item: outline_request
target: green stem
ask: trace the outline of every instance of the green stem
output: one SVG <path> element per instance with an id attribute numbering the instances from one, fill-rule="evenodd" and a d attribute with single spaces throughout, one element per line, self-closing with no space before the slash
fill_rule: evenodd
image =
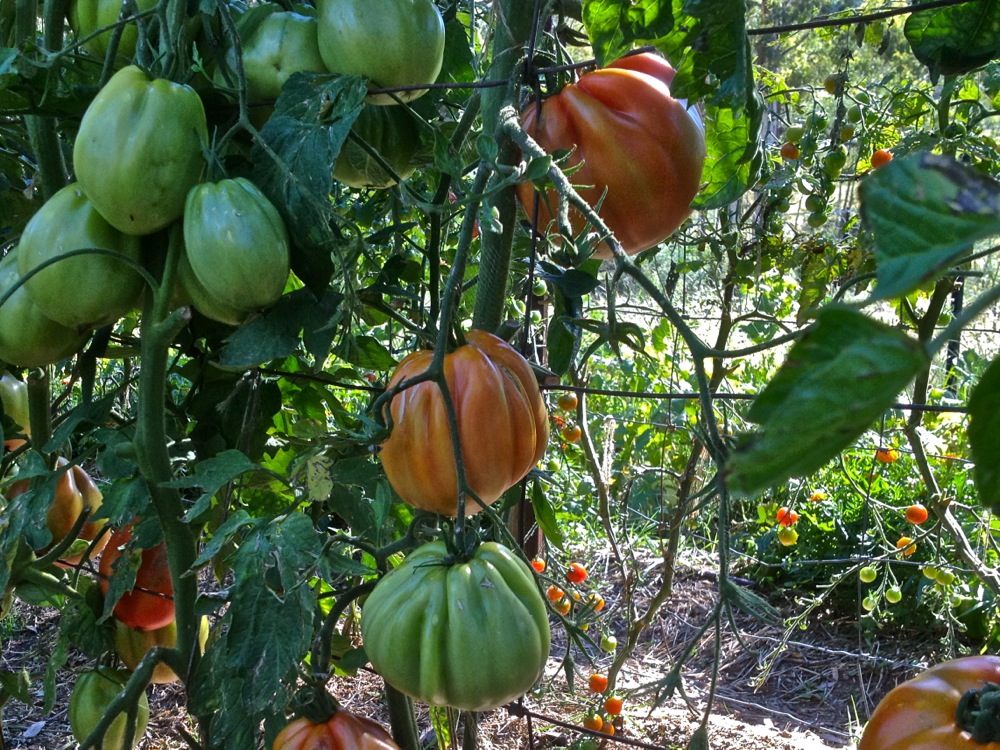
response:
<path id="1" fill-rule="evenodd" d="M 197 578 L 187 574 L 197 558 L 197 539 L 194 530 L 183 521 L 184 507 L 178 489 L 165 486 L 173 477 L 168 449 L 165 410 L 169 347 L 175 336 L 191 316 L 187 307 L 169 312 L 171 291 L 180 254 L 183 250 L 180 229 L 176 226 L 172 229 L 161 283 L 153 294 L 149 294 L 141 319 L 141 362 L 139 378 L 139 396 L 134 446 L 139 470 L 146 483 L 164 534 L 174 593 L 177 627 L 177 649 L 189 670 L 178 674 L 186 681 L 200 655 L 197 648 L 198 620 L 195 614 L 195 602 L 197 595 Z"/>
<path id="2" fill-rule="evenodd" d="M 473 316 L 473 327 L 494 332 L 500 327 L 510 273 L 511 255 L 517 212 L 517 205 L 513 186 L 508 186 L 486 197 L 485 210 L 488 214 L 495 210 L 501 226 L 501 233 L 483 230 L 479 275 L 479 284 Z M 486 76 L 488 80 L 514 81 L 516 69 L 524 55 L 524 49 L 529 40 L 535 15 L 533 0 L 506 0 L 494 4 L 494 12 L 499 16 L 493 25 L 492 61 Z M 512 101 L 512 91 L 506 87 L 486 88 L 482 93 L 482 120 L 487 123 L 499 123 L 494 133 L 498 148 L 497 164 L 503 166 L 515 166 L 521 158 L 519 149 L 503 125 L 500 114 Z"/>
<path id="3" fill-rule="evenodd" d="M 385 683 L 385 691 L 392 735 L 400 750 L 421 750 L 411 698 Z"/>
<path id="4" fill-rule="evenodd" d="M 31 433 L 31 446 L 44 457 L 43 449 L 51 436 L 50 380 L 48 368 L 30 370 L 27 379 L 27 384 L 29 419 L 29 426 Z"/>
<path id="5" fill-rule="evenodd" d="M 33 115 L 25 118 L 30 143 L 35 156 L 40 176 L 41 192 L 46 201 L 67 184 L 67 172 L 62 147 L 54 118 Z M 54 52 L 62 47 L 65 12 L 65 0 L 45 0 L 43 8 L 43 44 L 45 49 Z M 22 4 L 18 3 L 17 13 L 18 31 L 28 31 L 28 19 L 21 19 Z M 31 18 L 30 34 L 34 36 L 34 18 Z M 20 38 L 27 41 L 27 35 Z M 30 3 L 33 9 L 36 4 Z"/>

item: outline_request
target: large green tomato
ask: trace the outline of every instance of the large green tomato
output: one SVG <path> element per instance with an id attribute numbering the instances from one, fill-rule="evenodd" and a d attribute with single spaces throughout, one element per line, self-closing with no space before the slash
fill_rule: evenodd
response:
<path id="1" fill-rule="evenodd" d="M 352 133 L 377 151 L 400 179 L 406 179 L 415 169 L 414 157 L 420 145 L 418 124 L 415 118 L 405 107 L 372 107 L 366 106 L 361 111 L 352 128 Z M 344 143 L 335 165 L 333 175 L 338 181 L 356 188 L 389 188 L 399 181 L 388 171 L 363 147 L 350 138 Z"/>
<path id="2" fill-rule="evenodd" d="M 109 705 L 122 690 L 129 676 L 128 671 L 101 668 L 81 673 L 77 679 L 70 698 L 69 711 L 69 720 L 72 733 L 78 742 L 82 742 L 94 729 Z M 123 713 L 115 719 L 104 736 L 103 745 L 104 750 L 124 750 L 134 747 L 145 732 L 149 717 L 149 708 L 147 696 L 143 693 L 139 699 L 134 739 L 133 743 L 126 745 L 125 738 L 127 716 Z"/>
<path id="3" fill-rule="evenodd" d="M 331 72 L 361 76 L 369 79 L 370 88 L 386 88 L 435 82 L 443 64 L 445 33 L 443 19 L 433 0 L 317 0 L 319 50 L 325 65 Z M 384 105 L 395 104 L 396 98 L 386 93 L 369 96 L 371 103 Z M 426 93 L 426 89 L 396 92 L 401 101 L 410 101 Z"/>
<path id="4" fill-rule="evenodd" d="M 466 563 L 452 560 L 444 543 L 437 540 L 419 547 L 376 585 L 363 607 L 361 623 L 365 649 L 375 670 L 392 686 L 425 703 L 474 711 L 493 709 L 518 698 L 531 688 L 543 672 L 550 648 L 550 629 L 545 605 L 528 565 L 503 546 L 492 542 L 482 544 Z"/>
<path id="5" fill-rule="evenodd" d="M 286 228 L 277 210 L 254 184 L 244 177 L 197 185 L 190 191 L 185 206 L 183 223 L 186 259 L 197 285 L 187 286 L 186 290 L 202 313 L 212 317 L 210 310 L 200 308 L 198 302 L 204 291 L 216 305 L 240 313 L 244 318 L 254 311 L 270 306 L 282 296 L 290 269 L 289 242 Z M 183 269 L 180 278 L 186 278 Z"/>
<path id="6" fill-rule="evenodd" d="M 103 28 L 112 26 L 118 22 L 125 5 L 124 0 L 73 0 L 69 9 L 69 20 L 78 40 L 86 39 Z M 129 23 L 124 25 L 118 44 L 116 59 L 124 63 L 135 55 L 138 39 L 138 30 L 135 23 Z M 82 45 L 83 49 L 97 57 L 104 58 L 107 53 L 114 29 L 108 29 L 85 41 Z M 136 6 L 140 12 L 151 10 L 157 5 L 157 0 L 137 0 Z"/>
<path id="7" fill-rule="evenodd" d="M 40 271 L 25 282 L 26 289 L 43 314 L 60 324 L 82 332 L 114 322 L 136 306 L 142 291 L 142 277 L 127 261 L 139 262 L 141 253 L 140 238 L 119 232 L 105 220 L 77 184 L 72 184 L 59 191 L 42 206 L 26 225 L 19 244 L 18 269 L 24 277 L 33 269 L 68 252 L 83 249 L 111 250 L 119 256 L 100 253 L 88 253 L 60 260 Z"/>
<path id="8" fill-rule="evenodd" d="M 21 432 L 30 437 L 29 414 L 27 386 L 25 382 L 18 379 L 8 373 L 4 373 L 0 379 L 0 404 L 2 404 L 4 413 L 19 427 Z"/>
<path id="9" fill-rule="evenodd" d="M 243 66 L 247 84 L 247 95 L 251 102 L 276 99 L 290 76 L 298 72 L 328 72 L 319 51 L 317 36 L 317 22 L 315 18 L 290 11 L 273 10 L 250 27 L 249 34 L 242 39 Z M 230 71 L 235 71 L 235 48 L 229 48 L 225 60 Z M 245 15 L 248 20 L 253 18 L 255 10 Z"/>
<path id="10" fill-rule="evenodd" d="M 198 182 L 205 163 L 202 149 L 208 142 L 206 116 L 200 97 L 190 87 L 161 79 L 153 80 L 136 66 L 127 66 L 114 75 L 91 102 L 82 119 L 74 148 L 75 171 L 80 185 L 97 209 L 113 227 L 128 234 L 141 235 L 159 230 L 181 216 L 188 191 Z"/>
<path id="11" fill-rule="evenodd" d="M 75 330 L 57 323 L 44 315 L 22 285 L 0 307 L 0 359 L 7 363 L 25 367 L 39 367 L 54 363 L 69 356 L 81 347 L 86 338 Z M 16 251 L 7 254 L 0 262 L 0 297 L 6 295 L 20 280 Z"/>

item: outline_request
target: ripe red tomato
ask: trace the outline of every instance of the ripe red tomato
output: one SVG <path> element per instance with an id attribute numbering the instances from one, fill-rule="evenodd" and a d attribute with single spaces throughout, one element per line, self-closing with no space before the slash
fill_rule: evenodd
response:
<path id="1" fill-rule="evenodd" d="M 175 619 L 172 585 L 165 544 L 161 543 L 141 551 L 141 564 L 136 573 L 135 587 L 123 594 L 113 609 L 114 616 L 130 628 L 143 631 L 163 628 Z M 115 563 L 124 551 L 127 543 L 131 538 L 131 525 L 113 532 L 102 554 L 99 566 L 99 582 L 102 593 L 106 596 L 109 589 L 109 583 Z"/>
<path id="2" fill-rule="evenodd" d="M 566 579 L 571 583 L 578 584 L 583 582 L 587 577 L 587 572 L 585 567 L 579 563 L 574 562 L 569 565 L 566 574 Z"/>
<path id="3" fill-rule="evenodd" d="M 646 53 L 623 58 L 602 69 L 587 73 L 541 103 L 530 102 L 521 113 L 522 126 L 548 154 L 561 149 L 571 153 L 562 164 L 564 170 L 574 170 L 570 178 L 583 199 L 593 206 L 600 204 L 599 214 L 630 255 L 656 245 L 675 231 L 691 213 L 690 205 L 699 190 L 706 152 L 704 128 L 696 112 L 670 95 L 671 66 L 654 54 Z M 554 188 L 540 197 L 536 227 L 543 232 L 553 222 L 559 199 Z M 532 214 L 535 190 L 531 182 L 517 185 L 518 198 L 526 213 Z M 575 234 L 586 227 L 582 214 L 570 208 L 570 223 Z M 603 242 L 595 252 L 597 258 L 611 258 L 610 249 Z"/>
<path id="4" fill-rule="evenodd" d="M 372 720 L 339 708 L 327 722 L 316 723 L 305 717 L 296 719 L 290 723 L 278 734 L 272 746 L 272 750 L 354 750 L 361 748 L 368 750 L 399 750 L 389 732 Z"/>
<path id="5" fill-rule="evenodd" d="M 544 572 L 546 568 L 546 564 L 544 560 L 536 558 L 531 561 L 531 566 L 535 571 L 535 572 L 540 574 Z"/>
<path id="6" fill-rule="evenodd" d="M 981 722 L 981 728 L 975 728 L 973 707 L 979 704 L 980 696 L 996 695 L 996 686 L 1000 681 L 1000 657 L 993 655 L 979 655 L 959 658 L 936 665 L 892 689 L 877 706 L 866 727 L 857 750 L 992 750 L 1000 740 L 993 722 Z"/>
<path id="7" fill-rule="evenodd" d="M 926 507 L 920 503 L 915 503 L 906 508 L 905 513 L 905 517 L 908 522 L 918 525 L 922 524 L 927 521 L 929 517 L 929 513 Z"/>
<path id="8" fill-rule="evenodd" d="M 871 164 L 873 169 L 878 169 L 888 164 L 893 158 L 893 154 L 889 151 L 884 149 L 880 149 L 873 152 L 871 159 Z"/>
<path id="9" fill-rule="evenodd" d="M 466 335 L 467 343 L 444 357 L 445 376 L 455 408 L 467 482 L 482 502 L 488 505 L 523 478 L 544 454 L 548 438 L 548 416 L 531 366 L 513 347 L 487 331 L 471 330 Z M 455 516 L 458 492 L 455 461 L 445 405 L 436 382 L 426 381 L 400 392 L 391 400 L 385 420 L 394 426 L 379 455 L 390 483 L 404 501 L 420 509 Z M 426 371 L 433 358 L 433 351 L 421 350 L 408 355 L 398 366 L 388 384 L 387 389 Z M 467 502 L 466 511 L 472 513 L 480 509 L 477 503 Z"/>
<path id="10" fill-rule="evenodd" d="M 590 676 L 588 681 L 588 685 L 591 692 L 602 693 L 606 691 L 608 687 L 608 679 L 606 676 L 594 673 Z"/>
<path id="11" fill-rule="evenodd" d="M 799 515 L 797 512 L 786 507 L 781 507 L 777 512 L 776 519 L 780 525 L 787 527 L 794 525 L 799 519 Z"/>

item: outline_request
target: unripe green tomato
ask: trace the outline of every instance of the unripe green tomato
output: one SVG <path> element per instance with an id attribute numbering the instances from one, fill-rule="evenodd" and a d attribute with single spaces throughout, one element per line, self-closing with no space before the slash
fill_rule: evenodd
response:
<path id="1" fill-rule="evenodd" d="M 841 128 L 840 135 L 840 140 L 843 142 L 847 142 L 853 139 L 856 132 L 856 128 L 852 125 L 846 125 Z"/>
<path id="2" fill-rule="evenodd" d="M 369 88 L 387 88 L 435 82 L 443 64 L 445 37 L 443 17 L 432 0 L 317 0 L 319 50 L 326 67 L 332 72 L 369 78 Z M 397 103 L 393 95 L 385 93 L 369 96 L 372 104 L 389 105 Z M 426 89 L 395 92 L 403 102 L 411 101 L 426 93 Z"/>
<path id="3" fill-rule="evenodd" d="M 935 579 L 936 583 L 942 586 L 947 586 L 953 583 L 956 579 L 956 575 L 950 570 L 939 569 Z"/>
<path id="4" fill-rule="evenodd" d="M 826 207 L 827 204 L 825 199 L 819 194 L 813 193 L 808 196 L 805 202 L 806 209 L 813 212 L 823 211 Z"/>
<path id="5" fill-rule="evenodd" d="M 162 79 L 153 80 L 136 66 L 127 66 L 116 73 L 100 91 L 84 113 L 74 146 L 74 166 L 80 186 L 102 216 L 119 231 L 135 235 L 148 234 L 163 228 L 182 215 L 188 191 L 197 183 L 205 164 L 202 149 L 208 142 L 206 116 L 200 97 L 191 87 Z"/>
<path id="6" fill-rule="evenodd" d="M 110 704 L 122 690 L 130 674 L 126 670 L 99 669 L 81 673 L 77 678 L 70 698 L 69 709 L 69 720 L 72 733 L 78 742 L 82 742 L 94 729 Z M 104 736 L 103 750 L 129 750 L 134 747 L 145 732 L 149 718 L 149 706 L 146 694 L 142 693 L 138 702 L 134 741 L 126 746 L 125 737 L 127 717 L 124 713 L 115 718 Z"/>
<path id="7" fill-rule="evenodd" d="M 806 130 L 814 133 L 819 131 L 823 131 L 828 125 L 829 121 L 827 117 L 824 113 L 816 112 L 810 115 L 809 115 L 806 121 Z"/>
<path id="8" fill-rule="evenodd" d="M 862 582 L 867 583 L 871 583 L 875 581 L 877 577 L 877 572 L 874 567 L 870 566 L 865 566 L 859 570 L 859 577 Z"/>
<path id="9" fill-rule="evenodd" d="M 846 111 L 846 119 L 848 123 L 855 124 L 860 123 L 863 118 L 862 109 L 857 105 L 853 105 Z"/>
<path id="10" fill-rule="evenodd" d="M 531 310 L 529 317 L 530 324 L 537 325 L 542 322 L 542 316 L 540 310 Z"/>
<path id="11" fill-rule="evenodd" d="M 950 138 L 960 138 L 967 134 L 967 128 L 962 122 L 951 122 L 946 126 L 945 133 L 945 137 Z"/>
<path id="12" fill-rule="evenodd" d="M 790 202 L 788 198 L 780 198 L 774 205 L 775 210 L 782 213 L 786 213 L 790 208 Z"/>
<path id="13" fill-rule="evenodd" d="M 785 140 L 790 143 L 797 144 L 801 141 L 805 133 L 805 129 L 801 126 L 789 126 L 785 132 Z"/>
<path id="14" fill-rule="evenodd" d="M 272 305 L 281 297 L 289 274 L 290 255 L 288 234 L 283 221 L 277 210 L 256 186 L 245 178 L 232 178 L 213 183 L 201 183 L 190 190 L 184 209 L 183 227 L 185 246 L 185 256 L 198 283 L 218 305 L 247 314 Z M 192 289 L 187 288 L 197 307 L 199 303 Z"/>
<path id="15" fill-rule="evenodd" d="M 894 604 L 899 602 L 902 598 L 902 594 L 901 590 L 897 587 L 891 587 L 885 591 L 885 598 L 890 604 Z"/>
<path id="16" fill-rule="evenodd" d="M 938 568 L 931 566 L 925 566 L 920 570 L 925 578 L 932 581 L 936 581 L 939 574 Z"/>
<path id="17" fill-rule="evenodd" d="M 141 258 L 140 238 L 119 232 L 103 218 L 78 184 L 71 184 L 60 190 L 45 203 L 26 225 L 18 248 L 18 270 L 24 276 L 42 264 L 74 250 L 95 249 L 113 251 L 114 255 L 102 253 L 88 253 L 60 260 L 37 273 L 25 282 L 26 289 L 43 314 L 60 324 L 82 332 L 115 322 L 138 304 L 143 285 L 142 277 L 128 261 L 137 263 Z"/>
<path id="18" fill-rule="evenodd" d="M 126 4 L 121 0 L 73 0 L 69 8 L 69 20 L 78 40 L 85 39 L 96 33 L 100 29 L 112 26 L 118 22 Z M 116 61 L 124 65 L 132 59 L 136 52 L 138 39 L 138 31 L 135 21 L 124 25 L 118 42 Z M 114 30 L 110 28 L 83 42 L 82 48 L 91 54 L 102 59 L 106 57 Z M 139 12 L 149 11 L 157 5 L 157 0 L 137 0 L 136 5 Z M 131 15 L 131 11 L 126 11 L 127 15 Z"/>
<path id="19" fill-rule="evenodd" d="M 837 147 L 826 154 L 823 159 L 824 170 L 829 173 L 835 175 L 840 173 L 846 164 L 847 160 L 847 152 L 841 147 Z"/>
<path id="20" fill-rule="evenodd" d="M 335 164 L 333 175 L 336 180 L 356 188 L 388 188 L 398 183 L 397 177 L 404 180 L 415 171 L 415 157 L 420 145 L 419 124 L 410 111 L 403 107 L 386 107 L 364 106 L 351 128 L 352 135 L 364 141 L 379 154 L 392 170 L 388 171 L 365 149 L 350 136 L 344 143 Z"/>
<path id="21" fill-rule="evenodd" d="M 828 218 L 827 214 L 821 211 L 810 213 L 807 217 L 807 223 L 810 228 L 818 228 L 822 226 L 827 222 Z"/>
<path id="22" fill-rule="evenodd" d="M 600 644 L 602 650 L 609 653 L 615 652 L 617 648 L 617 639 L 614 635 L 606 634 L 602 636 Z"/>
<path id="23" fill-rule="evenodd" d="M 28 404 L 27 384 L 6 372 L 0 379 L 0 403 L 2 403 L 4 413 L 15 423 L 20 427 L 22 432 L 30 437 L 29 413 Z"/>
<path id="24" fill-rule="evenodd" d="M 248 38 L 242 41 L 243 64 L 247 83 L 247 93 L 250 100 L 276 99 L 281 92 L 283 85 L 295 72 L 328 72 L 318 51 L 318 25 L 315 18 L 290 11 L 277 11 L 269 14 L 254 27 Z M 235 50 L 231 48 L 226 54 L 226 61 L 231 70 L 235 70 Z"/>
<path id="25" fill-rule="evenodd" d="M 532 288 L 532 294 L 537 297 L 544 297 L 548 290 L 546 282 L 542 279 L 535 279 Z"/>
<path id="26" fill-rule="evenodd" d="M 866 611 L 870 612 L 874 610 L 877 606 L 877 599 L 874 597 L 869 595 L 864 598 L 862 602 L 862 606 Z"/>
<path id="27" fill-rule="evenodd" d="M 126 668 L 133 671 L 138 667 L 142 659 L 150 649 L 159 646 L 169 648 L 175 648 L 177 639 L 177 623 L 173 621 L 161 628 L 145 631 L 133 629 L 116 619 L 115 623 L 114 644 L 116 652 Z M 151 683 L 162 684 L 175 682 L 180 678 L 168 665 L 161 661 L 155 666 L 150 679 Z M 209 618 L 202 616 L 200 623 L 198 640 L 200 651 L 204 653 L 209 634 Z"/>
<path id="28" fill-rule="evenodd" d="M 18 287 L 0 308 L 0 359 L 7 363 L 25 367 L 40 367 L 54 363 L 69 356 L 79 349 L 86 339 L 85 335 L 52 320 L 43 314 L 23 286 Z M 0 296 L 9 292 L 20 280 L 16 250 L 7 254 L 0 262 Z"/>

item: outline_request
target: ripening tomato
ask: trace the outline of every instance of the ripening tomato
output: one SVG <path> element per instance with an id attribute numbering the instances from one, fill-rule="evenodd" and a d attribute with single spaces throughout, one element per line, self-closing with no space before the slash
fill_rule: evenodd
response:
<path id="1" fill-rule="evenodd" d="M 875 454 L 875 458 L 879 463 L 888 464 L 896 462 L 899 458 L 899 454 L 897 450 L 893 448 L 878 448 Z"/>
<path id="2" fill-rule="evenodd" d="M 787 527 L 794 525 L 799 519 L 799 515 L 797 512 L 786 507 L 781 507 L 777 512 L 776 519 L 780 525 Z"/>
<path id="3" fill-rule="evenodd" d="M 467 343 L 444 357 L 445 377 L 456 413 L 466 479 L 471 489 L 484 504 L 490 504 L 523 478 L 543 457 L 548 438 L 548 418 L 532 367 L 513 347 L 487 331 L 471 330 L 466 335 Z M 384 417 L 393 427 L 379 455 L 390 483 L 404 501 L 421 509 L 453 516 L 457 513 L 458 488 L 455 459 L 445 404 L 438 384 L 427 380 L 394 395 Z M 386 388 L 391 389 L 410 378 L 424 373 L 434 357 L 433 351 L 421 350 L 408 355 L 398 366 Z M 482 508 L 468 497 L 465 511 L 472 514 Z"/>
<path id="4" fill-rule="evenodd" d="M 915 553 L 916 549 L 916 543 L 911 537 L 904 536 L 897 540 L 895 545 L 898 551 L 904 556 L 909 556 Z"/>
<path id="5" fill-rule="evenodd" d="M 576 409 L 578 404 L 578 398 L 576 394 L 572 392 L 565 392 L 560 395 L 557 400 L 557 404 L 560 409 L 564 411 L 572 411 Z"/>
<path id="6" fill-rule="evenodd" d="M 554 603 L 553 607 L 561 616 L 567 616 L 570 612 L 572 608 L 572 602 L 569 598 L 564 596 Z"/>
<path id="7" fill-rule="evenodd" d="M 275 739 L 271 750 L 400 750 L 389 733 L 381 726 L 369 718 L 352 713 L 339 708 L 327 721 L 317 723 L 306 717 L 297 718 L 283 728 Z"/>
<path id="8" fill-rule="evenodd" d="M 110 704 L 120 694 L 130 674 L 123 670 L 103 668 L 82 672 L 77 678 L 70 697 L 68 716 L 73 735 L 78 742 L 83 742 L 96 727 Z M 125 736 L 127 725 L 127 715 L 121 714 L 114 719 L 104 736 L 102 747 L 106 750 L 126 750 L 134 747 L 145 732 L 149 717 L 148 699 L 144 691 L 139 697 L 133 743 L 126 745 Z"/>
<path id="9" fill-rule="evenodd" d="M 587 572 L 585 567 L 579 563 L 573 563 L 569 564 L 566 574 L 566 579 L 571 583 L 578 584 L 583 582 L 587 577 Z"/>
<path id="10" fill-rule="evenodd" d="M 591 592 L 587 597 L 586 601 L 592 607 L 594 612 L 600 612 L 605 608 L 606 604 L 605 599 L 599 594 L 595 592 Z"/>
<path id="11" fill-rule="evenodd" d="M 595 673 L 589 676 L 588 684 L 590 691 L 596 693 L 602 693 L 607 690 L 609 682 L 606 676 Z"/>
<path id="12" fill-rule="evenodd" d="M 134 588 L 121 596 L 113 610 L 114 616 L 129 627 L 139 630 L 154 630 L 164 627 L 174 620 L 175 614 L 172 583 L 165 544 L 161 543 L 141 551 L 141 563 L 136 573 Z M 126 526 L 112 534 L 102 554 L 99 566 L 99 584 L 102 592 L 106 597 L 115 562 L 120 558 L 131 538 L 131 526 Z"/>
<path id="13" fill-rule="evenodd" d="M 784 142 L 780 148 L 779 153 L 783 159 L 791 161 L 799 159 L 801 154 L 797 145 L 790 142 Z"/>
<path id="14" fill-rule="evenodd" d="M 793 546 L 797 543 L 798 537 L 798 532 L 789 526 L 782 526 L 778 531 L 777 537 L 779 542 L 782 546 Z"/>
<path id="15" fill-rule="evenodd" d="M 524 128 L 548 154 L 561 150 L 572 152 L 562 164 L 581 197 L 595 208 L 600 203 L 599 214 L 629 255 L 656 245 L 674 232 L 691 214 L 691 203 L 699 190 L 706 151 L 703 124 L 695 111 L 670 95 L 671 66 L 654 54 L 632 55 L 584 75 L 541 103 L 531 102 L 521 111 Z M 536 228 L 543 233 L 553 223 L 559 201 L 555 189 L 549 189 L 540 197 Z M 529 217 L 533 211 L 535 187 L 528 181 L 517 185 L 518 199 Z M 574 233 L 580 233 L 586 225 L 583 215 L 571 207 L 570 220 Z M 593 254 L 599 258 L 611 258 L 610 248 L 603 242 Z"/>
<path id="16" fill-rule="evenodd" d="M 871 159 L 871 164 L 874 170 L 886 166 L 893 158 L 893 154 L 889 151 L 884 149 L 880 149 L 873 152 Z"/>
<path id="17" fill-rule="evenodd" d="M 582 428 L 578 425 L 567 425 L 562 429 L 561 434 L 562 438 L 568 443 L 576 443 L 582 438 Z"/>
<path id="18" fill-rule="evenodd" d="M 920 503 L 915 503 L 906 508 L 905 513 L 905 517 L 908 522 L 918 525 L 925 523 L 929 517 L 929 513 L 926 507 Z"/>
<path id="19" fill-rule="evenodd" d="M 603 707 L 606 713 L 612 716 L 617 716 L 621 714 L 623 707 L 623 699 L 618 696 L 609 696 L 604 702 Z"/>
<path id="20" fill-rule="evenodd" d="M 115 624 L 114 642 L 115 650 L 125 667 L 131 671 L 135 671 L 142 659 L 151 648 L 158 647 L 175 648 L 177 639 L 177 630 L 176 621 L 171 622 L 163 627 L 153 630 L 142 631 L 131 628 L 116 619 Z M 180 678 L 165 662 L 159 662 L 154 668 L 150 681 L 157 684 L 165 684 L 175 682 Z M 209 634 L 209 619 L 203 616 L 200 622 L 198 642 L 201 652 L 204 653 Z"/>
<path id="21" fill-rule="evenodd" d="M 600 715 L 595 713 L 596 714 L 591 714 L 585 717 L 583 721 L 583 727 L 592 731 L 601 731 L 603 724 L 603 719 Z"/>
<path id="22" fill-rule="evenodd" d="M 549 600 L 553 602 L 559 601 L 565 597 L 565 592 L 559 587 L 555 585 L 550 585 L 546 591 L 546 595 Z"/>
<path id="23" fill-rule="evenodd" d="M 994 750 L 1000 746 L 1000 733 L 995 720 L 988 720 L 993 711 L 986 709 L 980 721 L 976 721 L 979 706 L 995 705 L 1000 677 L 1000 657 L 993 655 L 978 655 L 964 657 L 941 663 L 896 686 L 879 703 L 868 722 L 857 750 Z"/>
<path id="24" fill-rule="evenodd" d="M 540 574 L 544 572 L 546 568 L 546 564 L 544 560 L 536 558 L 531 561 L 531 566 L 535 571 L 535 572 Z"/>

